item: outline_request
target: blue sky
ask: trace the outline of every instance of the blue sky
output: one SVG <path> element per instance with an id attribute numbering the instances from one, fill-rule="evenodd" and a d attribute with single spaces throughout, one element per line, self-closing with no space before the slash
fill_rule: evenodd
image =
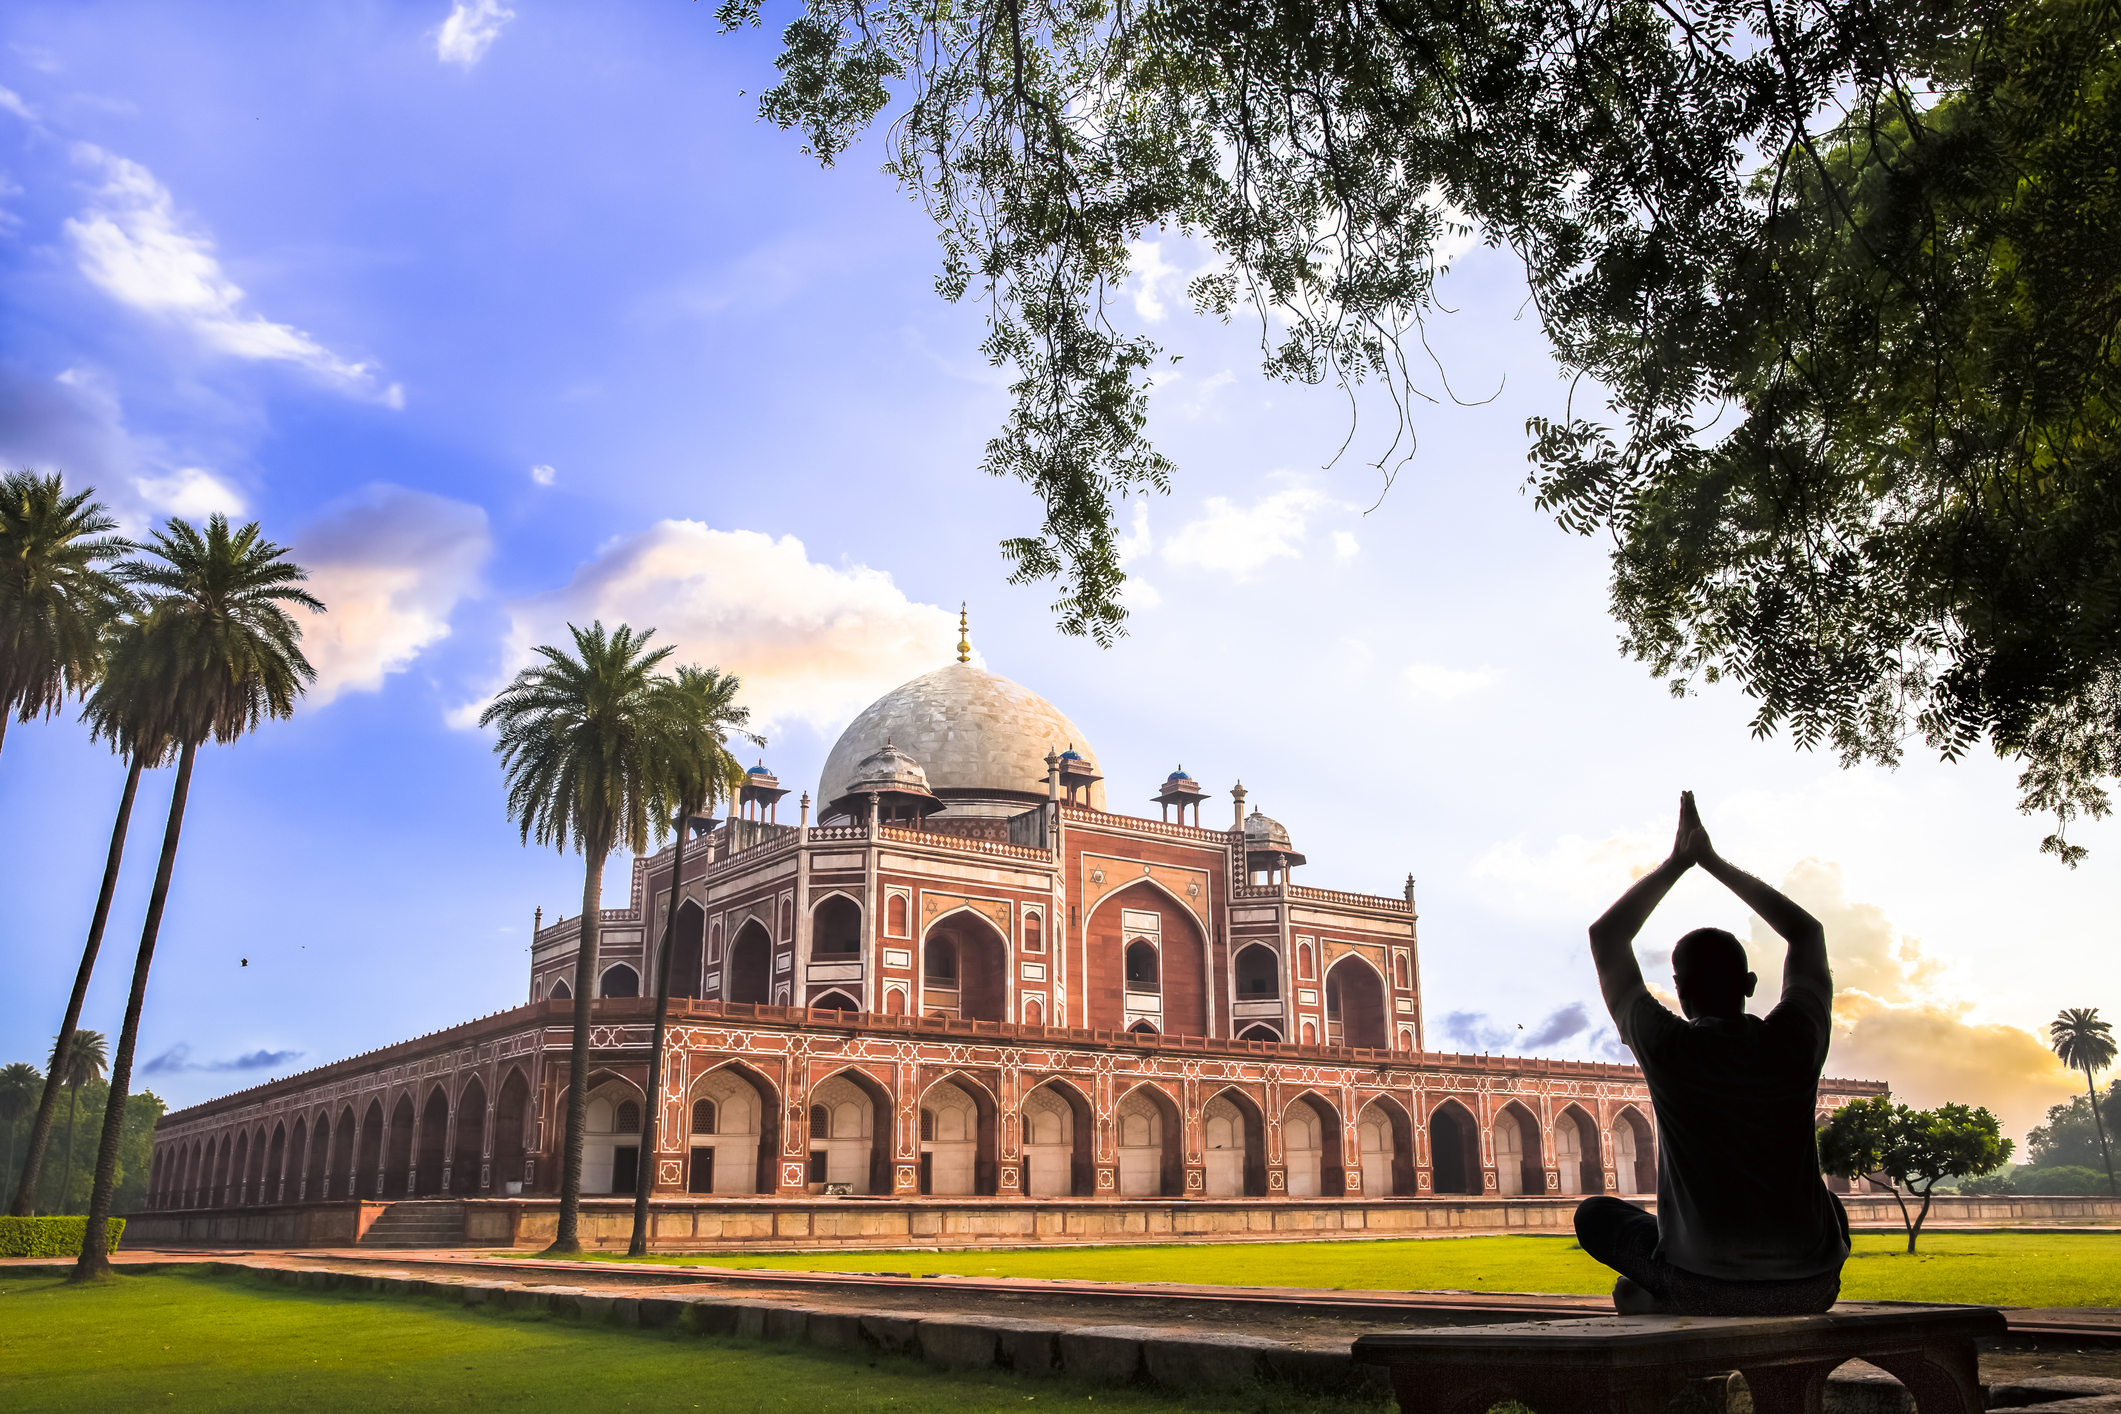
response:
<path id="1" fill-rule="evenodd" d="M 980 359 L 981 310 L 936 298 L 933 230 L 884 176 L 873 139 L 828 172 L 754 112 L 777 46 L 770 31 L 722 37 L 702 4 L 111 5 L 28 1 L 0 20 L 0 458 L 93 484 L 130 527 L 222 508 L 293 544 L 334 611 L 309 633 L 321 684 L 296 719 L 202 758 L 143 1035 L 144 1082 L 179 1104 L 519 1003 L 532 908 L 573 911 L 579 863 L 518 845 L 477 708 L 529 649 L 590 614 L 656 628 L 686 656 L 743 673 L 784 782 L 809 788 L 840 726 L 878 692 L 948 659 L 961 600 L 983 663 L 1052 697 L 1091 735 L 1122 806 L 1181 763 L 1217 793 L 1239 778 L 1313 860 L 1297 881 L 1392 894 L 1417 875 L 1431 1043 L 1609 1057 L 1581 930 L 1666 844 L 1678 789 L 1695 788 L 1725 853 L 1796 890 L 1830 922 L 1841 986 L 1836 1072 L 1886 1076 L 1914 1099 L 1989 1102 L 2021 1129 L 2070 1087 L 2027 1032 L 2065 1005 L 2121 1006 L 2111 954 L 2121 830 L 2086 829 L 2092 861 L 2072 874 L 2034 854 L 2043 825 L 2016 815 L 2009 767 L 1989 759 L 1855 771 L 1746 735 L 1747 703 L 1724 690 L 1678 701 L 1616 652 L 1599 544 L 1559 532 L 1522 495 L 1526 416 L 1558 410 L 1563 393 L 1508 260 L 1475 249 L 1456 263 L 1431 335 L 1459 396 L 1417 409 L 1418 454 L 1380 501 L 1378 409 L 1366 402 L 1349 455 L 1345 399 L 1260 378 L 1257 328 L 1192 319 L 1182 284 L 1210 253 L 1150 231 L 1115 313 L 1183 356 L 1153 394 L 1153 433 L 1181 467 L 1173 494 L 1126 507 L 1133 632 L 1109 651 L 1055 633 L 1044 588 L 1010 588 L 995 542 L 1036 525 L 1031 497 L 977 469 L 1007 381 Z M 72 977 L 122 771 L 65 718 L 9 731 L 0 761 L 0 851 L 10 860 L 0 1058 L 42 1058 Z M 169 784 L 150 776 L 86 1025 L 115 1032 Z M 1689 882 L 1644 935 L 1648 959 L 1694 922 L 1749 923 L 1713 886 Z"/>

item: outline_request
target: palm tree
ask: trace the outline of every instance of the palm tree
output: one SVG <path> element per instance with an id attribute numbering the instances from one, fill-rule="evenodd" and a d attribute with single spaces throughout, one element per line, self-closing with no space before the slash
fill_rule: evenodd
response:
<path id="1" fill-rule="evenodd" d="M 579 1253 L 578 1225 L 592 994 L 595 980 L 602 875 L 611 850 L 622 844 L 638 855 L 665 830 L 660 807 L 669 795 L 660 774 L 669 756 L 666 740 L 684 727 L 658 667 L 673 649 L 647 650 L 652 629 L 637 636 L 624 624 L 608 634 L 599 621 L 586 630 L 569 625 L 577 656 L 546 645 L 534 651 L 546 661 L 520 671 L 481 715 L 480 725 L 499 723 L 497 746 L 508 782 L 508 814 L 520 824 L 522 840 L 566 849 L 570 834 L 586 861 L 573 998 L 573 1031 L 558 1232 L 549 1252 Z"/>
<path id="2" fill-rule="evenodd" d="M 76 1030 L 55 1039 L 46 1078 L 63 1082 L 69 1096 L 69 1121 L 66 1133 L 66 1164 L 56 1206 L 63 1213 L 69 1203 L 75 1156 L 75 1135 L 79 1092 L 87 1084 L 103 1078 L 108 1062 L 107 1039 L 103 1033 L 91 1030 Z"/>
<path id="3" fill-rule="evenodd" d="M 5 1158 L 0 1158 L 0 1178 L 12 1171 L 14 1158 L 14 1124 L 25 1114 L 30 1112 L 32 1099 L 42 1088 L 43 1078 L 33 1065 L 16 1061 L 0 1069 L 0 1134 L 6 1138 Z"/>
<path id="4" fill-rule="evenodd" d="M 300 630 L 285 604 L 322 612 L 324 605 L 299 585 L 307 573 L 284 557 L 287 549 L 264 539 L 255 521 L 234 532 L 223 515 L 214 514 L 204 533 L 174 517 L 147 548 L 154 557 L 131 573 L 145 594 L 139 633 L 122 638 L 112 652 L 109 675 L 135 693 L 132 719 L 138 741 L 168 740 L 178 748 L 177 770 L 166 827 L 111 1077 L 88 1219 L 74 1281 L 108 1273 L 107 1233 L 132 1065 L 148 977 L 172 876 L 197 748 L 206 741 L 233 742 L 267 719 L 291 717 L 296 699 L 316 675 L 299 648 Z"/>
<path id="5" fill-rule="evenodd" d="M 2094 1079 L 2095 1072 L 2110 1065 L 2116 1056 L 2116 1045 L 2112 1037 L 2110 1024 L 2100 1020 L 2095 1008 L 2070 1008 L 2062 1011 L 2050 1026 L 2052 1048 L 2065 1064 L 2086 1074 L 2092 1112 L 2109 1180 L 2110 1195 L 2118 1196 L 2111 1152 L 2103 1126 L 2099 1098 Z"/>
<path id="6" fill-rule="evenodd" d="M 120 575 L 98 566 L 116 560 L 136 547 L 109 533 L 116 524 L 90 490 L 65 495 L 61 475 L 40 476 L 25 469 L 0 479 L 0 742 L 11 716 L 25 723 L 55 710 L 67 694 L 81 692 L 98 677 L 104 631 L 130 601 Z"/>
<path id="7" fill-rule="evenodd" d="M 765 739 L 744 729 L 751 710 L 734 702 L 741 680 L 714 667 L 685 666 L 666 686 L 682 728 L 672 736 L 662 774 L 668 803 L 676 805 L 676 842 L 670 911 L 664 922 L 656 963 L 656 1005 L 643 1120 L 629 1256 L 646 1256 L 649 1202 L 654 1180 L 663 1080 L 662 1064 L 670 989 L 671 954 L 691 819 L 737 796 L 746 773 L 726 745 L 733 732 L 763 746 Z"/>
<path id="8" fill-rule="evenodd" d="M 107 672 L 93 690 L 84 715 L 96 737 L 106 738 L 127 757 L 128 767 L 110 843 L 98 900 L 59 1036 L 74 1036 L 106 927 L 143 766 L 167 764 L 171 746 L 166 736 L 143 739 L 142 730 L 152 730 L 153 707 L 143 714 L 141 704 L 153 702 L 152 690 L 113 677 Z M 31 1128 L 22 1175 L 10 1210 L 15 1217 L 32 1214 L 43 1159 L 54 1119 L 64 1058 L 55 1057 Z M 142 660 L 137 648 L 128 646 L 112 654 L 116 662 L 131 668 Z M 122 639 L 137 635 L 142 629 L 137 618 L 125 624 L 115 637 Z"/>

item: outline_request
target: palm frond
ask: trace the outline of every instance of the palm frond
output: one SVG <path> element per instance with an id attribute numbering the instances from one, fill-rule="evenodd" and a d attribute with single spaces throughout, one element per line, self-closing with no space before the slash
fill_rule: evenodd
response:
<path id="1" fill-rule="evenodd" d="M 85 692 L 100 676 L 107 630 L 132 603 L 125 568 L 115 563 L 138 547 L 111 533 L 116 523 L 90 489 L 67 495 L 60 475 L 41 476 L 26 470 L 0 477 L 0 711 L 25 722 L 55 710 L 67 695 Z"/>
<path id="2" fill-rule="evenodd" d="M 2110 1024 L 2100 1019 L 2095 1008 L 2071 1008 L 2063 1010 L 2049 1026 L 2052 1047 L 2058 1057 L 2070 1068 L 2085 1071 L 2087 1076 L 2112 1064 L 2117 1052 Z"/>

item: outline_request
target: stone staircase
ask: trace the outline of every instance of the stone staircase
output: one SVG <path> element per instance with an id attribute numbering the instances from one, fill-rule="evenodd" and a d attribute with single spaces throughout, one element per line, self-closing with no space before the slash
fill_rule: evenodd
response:
<path id="1" fill-rule="evenodd" d="M 395 1201 L 379 1215 L 359 1240 L 359 1246 L 385 1248 L 431 1248 L 464 1246 L 464 1203 L 453 1198 Z"/>

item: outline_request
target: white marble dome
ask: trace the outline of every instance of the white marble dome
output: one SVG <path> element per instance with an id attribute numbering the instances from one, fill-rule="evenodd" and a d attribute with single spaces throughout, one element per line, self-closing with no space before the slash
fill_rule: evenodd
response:
<path id="1" fill-rule="evenodd" d="M 889 692 L 858 714 L 837 740 L 824 765 L 816 799 L 827 804 L 846 794 L 861 762 L 888 742 L 920 764 L 930 789 L 947 801 L 994 791 L 1004 804 L 1013 796 L 1029 801 L 1047 796 L 1045 756 L 1073 747 L 1094 771 L 1101 771 L 1095 754 L 1076 725 L 1052 703 L 1021 685 L 961 661 L 922 675 Z M 1089 787 L 1089 805 L 1102 811 L 1105 805 L 1102 781 Z"/>

